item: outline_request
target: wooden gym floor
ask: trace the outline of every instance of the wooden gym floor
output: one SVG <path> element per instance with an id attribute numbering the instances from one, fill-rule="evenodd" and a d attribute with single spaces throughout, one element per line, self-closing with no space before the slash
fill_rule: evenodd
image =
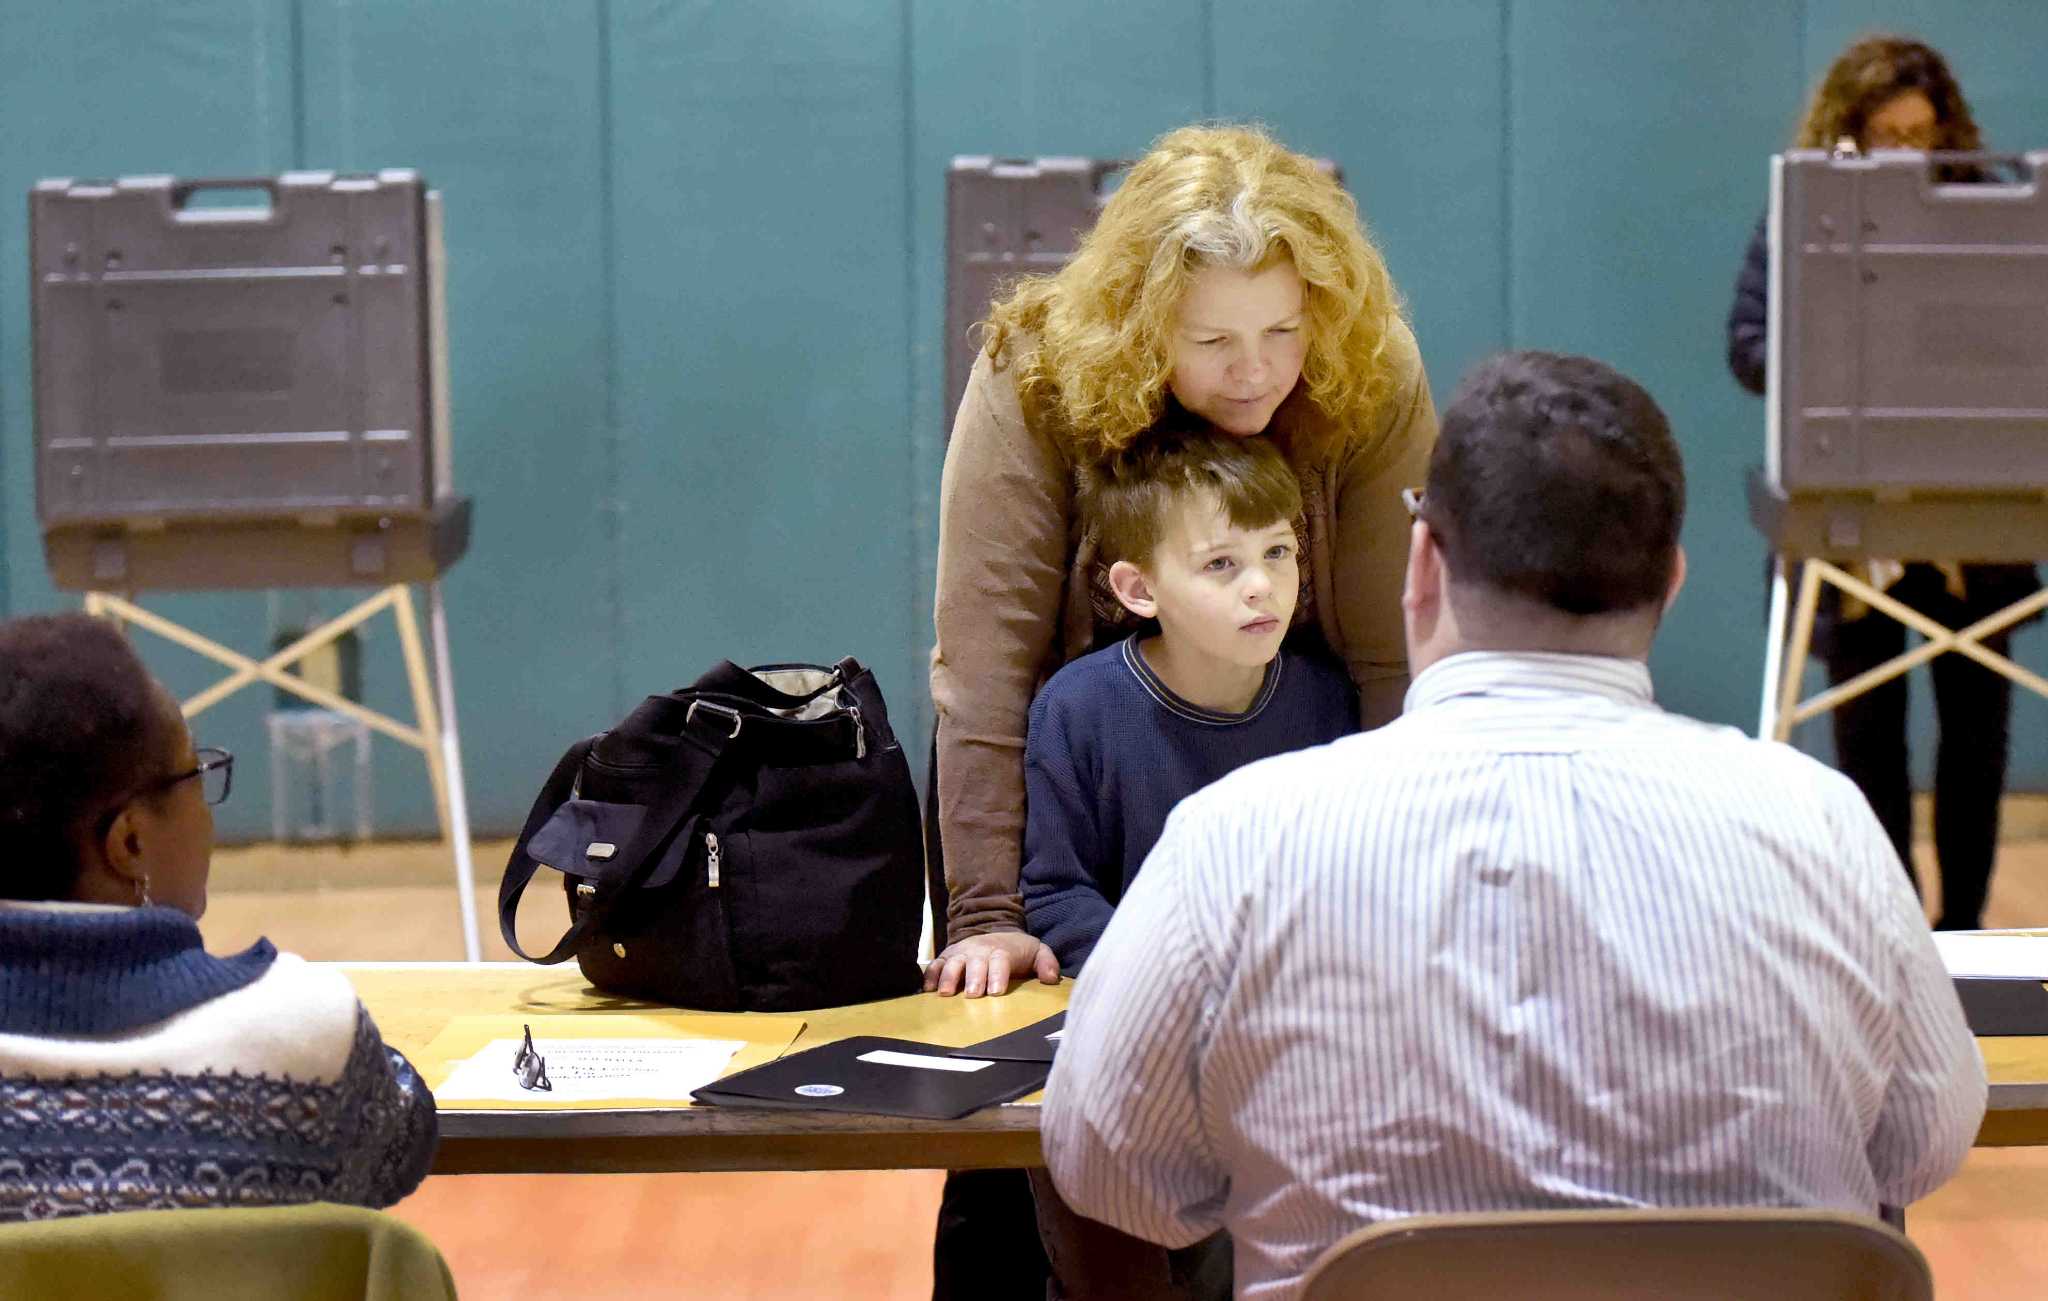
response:
<path id="1" fill-rule="evenodd" d="M 429 1234 L 446 1254 L 466 1301 L 543 1301 L 591 1296 L 753 1301 L 859 1297 L 866 1301 L 920 1301 L 929 1296 L 931 1230 L 942 1176 L 935 1171 L 633 1176 L 449 1176 L 433 1178 L 394 1210 Z M 310 959 L 452 960 L 462 956 L 451 868 L 440 844 L 379 843 L 356 848 L 259 846 L 217 852 L 204 935 L 215 952 L 240 948 L 261 935 Z M 1976 1150 L 1955 1180 L 1908 1211 L 1908 1232 L 1930 1258 L 1941 1301 L 2001 1301 L 2048 1294 L 2048 1148 Z M 2048 801 L 2012 800 L 1986 921 L 1992 927 L 2048 925 Z M 486 958 L 509 959 L 495 922 L 495 888 L 509 845 L 488 841 L 475 847 Z M 536 884 L 532 926 L 521 924 L 521 937 L 538 939 L 557 897 Z M 1921 846 L 1923 880 L 1935 880 L 1930 850 Z"/>

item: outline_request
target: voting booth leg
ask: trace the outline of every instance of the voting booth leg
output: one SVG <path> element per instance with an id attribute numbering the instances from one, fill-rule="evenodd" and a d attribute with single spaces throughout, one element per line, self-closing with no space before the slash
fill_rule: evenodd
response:
<path id="1" fill-rule="evenodd" d="M 1757 737 L 1766 740 L 1776 738 L 1779 684 L 1784 670 L 1784 654 L 1788 615 L 1788 559 L 1780 553 L 1772 556 L 1764 668 Z"/>
<path id="2" fill-rule="evenodd" d="M 416 714 L 429 743 L 421 747 L 427 764 L 440 828 L 454 858 L 459 908 L 467 962 L 480 961 L 480 941 L 475 911 L 470 835 L 465 796 L 461 786 L 461 767 L 440 583 L 429 584 L 429 616 L 434 660 L 431 672 L 422 645 L 409 591 L 398 589 L 403 595 L 394 606 Z"/>
<path id="3" fill-rule="evenodd" d="M 1945 653 L 1960 654 L 2042 696 L 2048 698 L 2048 680 L 1984 645 L 1984 641 L 2009 629 L 2048 607 L 2048 586 L 1962 629 L 1947 628 L 1878 588 L 1826 561 L 1810 558 L 1803 561 L 1798 600 L 1791 620 L 1790 641 L 1781 666 L 1767 647 L 1765 735 L 1787 741 L 1798 724 L 1825 713 Z M 1798 699 L 1822 582 L 1871 607 L 1870 617 L 1890 617 L 1924 636 L 1924 643 L 1802 701 Z M 1773 719 L 1769 702 L 1775 685 L 1776 712 Z"/>
<path id="4" fill-rule="evenodd" d="M 409 590 L 403 583 L 389 586 L 259 662 L 115 594 L 86 592 L 83 605 L 88 614 L 140 628 L 233 670 L 225 678 L 181 703 L 181 712 L 189 720 L 237 691 L 262 682 L 353 719 L 422 753 L 427 763 L 439 823 L 456 860 L 458 896 L 466 959 L 480 961 L 480 941 L 475 914 L 467 809 L 462 789 L 445 623 L 438 582 L 430 587 L 430 608 L 441 703 L 437 709 L 427 658 L 422 648 Z M 287 671 L 293 665 L 388 608 L 397 622 L 415 709 L 416 725 L 405 724 Z"/>
<path id="5" fill-rule="evenodd" d="M 444 601 L 438 579 L 429 585 L 429 614 L 435 661 L 435 680 L 439 692 L 442 726 L 440 738 L 447 781 L 448 815 L 457 880 L 460 913 L 464 935 L 466 960 L 474 963 L 481 960 L 473 878 L 472 843 L 457 723 Z"/>
<path id="6" fill-rule="evenodd" d="M 1814 561 L 1808 560 L 1802 567 L 1798 596 L 1791 618 L 1789 645 L 1784 648 L 1782 662 L 1777 664 L 1775 676 L 1767 667 L 1766 693 L 1776 696 L 1769 731 L 1762 738 L 1789 742 L 1793 727 L 1804 718 L 1798 708 L 1798 694 L 1803 681 L 1817 609 L 1821 576 Z M 1783 584 L 1790 559 L 1780 557 L 1780 573 L 1773 587 Z M 1767 666 L 1773 658 L 1767 650 Z"/>

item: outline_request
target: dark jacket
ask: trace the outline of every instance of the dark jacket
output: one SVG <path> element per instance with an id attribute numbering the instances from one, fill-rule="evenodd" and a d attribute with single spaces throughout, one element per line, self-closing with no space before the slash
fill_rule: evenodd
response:
<path id="1" fill-rule="evenodd" d="M 1758 219 L 1736 282 L 1734 298 L 1727 321 L 1727 362 L 1733 377 L 1749 392 L 1761 396 L 1766 389 L 1768 297 L 1768 218 L 1767 214 Z"/>

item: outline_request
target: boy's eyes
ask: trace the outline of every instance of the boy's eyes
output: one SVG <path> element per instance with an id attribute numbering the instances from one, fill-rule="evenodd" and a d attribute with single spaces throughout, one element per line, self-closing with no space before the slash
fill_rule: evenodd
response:
<path id="1" fill-rule="evenodd" d="M 1269 561 L 1280 561 L 1292 555 L 1295 549 L 1291 543 L 1276 543 L 1265 549 L 1262 557 Z M 1236 562 L 1231 556 L 1215 556 L 1203 565 L 1204 572 L 1224 572 L 1233 567 Z"/>

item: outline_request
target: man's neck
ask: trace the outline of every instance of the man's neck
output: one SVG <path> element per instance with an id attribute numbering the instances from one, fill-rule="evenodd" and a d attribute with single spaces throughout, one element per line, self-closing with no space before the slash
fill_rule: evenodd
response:
<path id="1" fill-rule="evenodd" d="M 1573 654 L 1647 661 L 1658 624 L 1657 618 L 1638 611 L 1587 617 L 1577 617 L 1518 604 L 1509 608 L 1478 608 L 1456 613 L 1446 606 L 1447 618 L 1441 618 L 1420 641 L 1410 640 L 1409 667 L 1413 677 L 1438 660 L 1467 652 Z"/>
<path id="2" fill-rule="evenodd" d="M 1147 665 L 1176 696 L 1200 708 L 1223 714 L 1240 714 L 1250 708 L 1264 682 L 1269 665 L 1246 666 L 1208 656 L 1184 647 L 1177 650 L 1163 633 L 1140 641 L 1138 648 Z"/>

